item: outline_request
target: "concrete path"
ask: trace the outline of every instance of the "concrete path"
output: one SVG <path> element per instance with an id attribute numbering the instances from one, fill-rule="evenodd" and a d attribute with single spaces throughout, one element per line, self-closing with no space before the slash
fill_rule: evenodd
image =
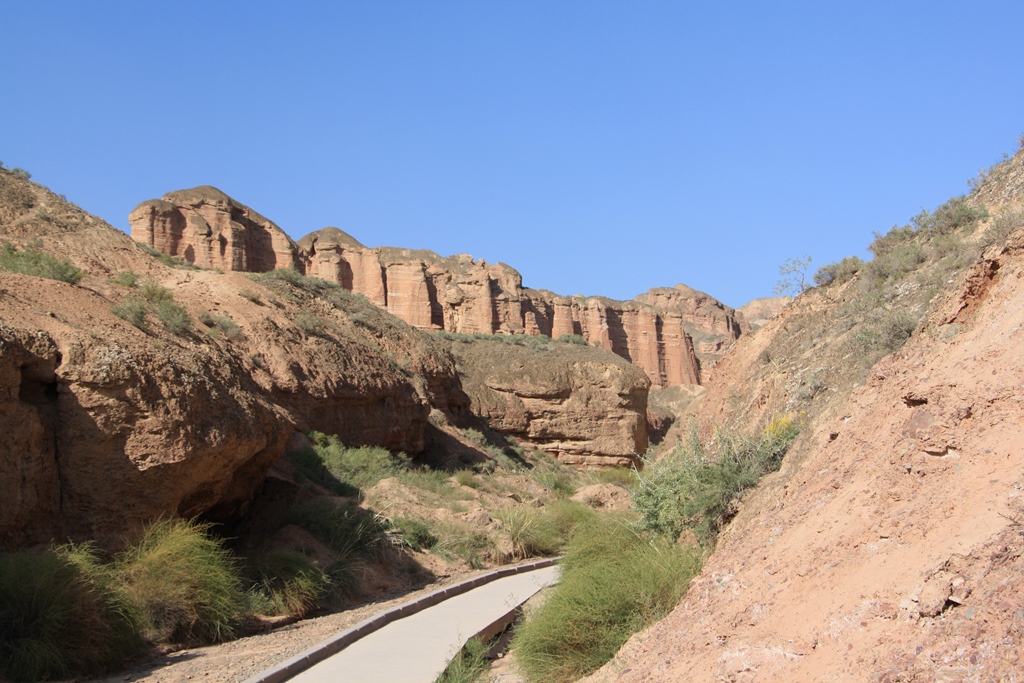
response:
<path id="1" fill-rule="evenodd" d="M 432 683 L 467 641 L 516 608 L 542 588 L 557 581 L 557 567 L 548 567 L 531 572 L 502 578 L 445 601 L 416 614 L 396 621 L 352 644 L 340 652 L 291 679 L 296 683 Z"/>
<path id="2" fill-rule="evenodd" d="M 517 607 L 543 588 L 558 582 L 558 566 L 546 566 L 512 574 L 461 593 L 391 622 L 367 635 L 347 644 L 343 649 L 291 678 L 286 677 L 296 670 L 286 662 L 276 671 L 269 670 L 246 683 L 272 683 L 287 680 L 303 683 L 432 683 L 469 639 L 481 633 L 488 638 L 509 623 Z"/>

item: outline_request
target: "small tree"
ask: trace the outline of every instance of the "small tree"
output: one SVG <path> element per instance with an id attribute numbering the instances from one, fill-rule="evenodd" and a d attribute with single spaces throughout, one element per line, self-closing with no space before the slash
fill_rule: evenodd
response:
<path id="1" fill-rule="evenodd" d="M 774 290 L 777 295 L 791 293 L 795 296 L 812 287 L 807 281 L 806 276 L 807 270 L 812 260 L 809 255 L 802 258 L 789 258 L 778 268 L 782 278 L 777 283 Z"/>

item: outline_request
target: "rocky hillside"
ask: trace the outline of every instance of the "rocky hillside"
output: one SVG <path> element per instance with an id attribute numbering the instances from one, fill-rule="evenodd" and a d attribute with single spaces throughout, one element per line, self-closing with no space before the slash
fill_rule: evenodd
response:
<path id="1" fill-rule="evenodd" d="M 757 425 L 781 411 L 803 411 L 808 423 L 781 466 L 750 493 L 684 600 L 668 618 L 636 637 L 591 681 L 920 680 L 1004 681 L 1020 674 L 1024 537 L 1024 452 L 1020 436 L 1024 405 L 1024 157 L 1024 150 L 988 173 L 972 195 L 948 203 L 875 240 L 871 263 L 849 259 L 819 271 L 820 286 L 803 294 L 776 319 L 738 342 L 715 369 L 698 417 L 705 424 Z"/>
<path id="2" fill-rule="evenodd" d="M 184 219 L 196 235 L 206 231 L 218 238 L 181 245 L 191 259 L 222 270 L 195 267 L 149 249 L 17 173 L 0 169 L 0 429 L 0 545 L 23 545 L 70 537 L 116 544 L 144 521 L 164 514 L 232 521 L 245 511 L 294 432 L 313 430 L 337 436 L 347 445 L 370 444 L 426 459 L 460 433 L 446 425 L 479 426 L 459 373 L 446 341 L 402 321 L 360 296 L 328 282 L 273 267 L 294 264 L 291 241 L 273 241 L 279 231 L 258 214 L 231 204 L 229 214 L 196 212 Z M 579 390 L 587 394 L 589 419 L 600 424 L 606 407 L 616 421 L 628 410 L 639 425 L 645 418 L 646 384 L 632 387 L 634 403 L 622 406 L 618 386 L 568 388 L 570 403 Z M 619 454 L 641 445 L 638 434 L 625 431 L 600 446 Z M 591 365 L 621 374 L 621 360 L 606 351 L 591 349 Z M 201 190 L 182 194 L 202 207 L 223 197 Z M 174 215 L 176 203 L 149 205 L 152 215 Z M 590 454 L 582 444 L 572 452 Z M 262 271 L 249 277 L 241 270 Z"/>
<path id="3" fill-rule="evenodd" d="M 366 247 L 338 228 L 323 228 L 294 243 L 278 226 L 213 187 L 203 187 L 169 193 L 160 199 L 143 202 L 129 216 L 134 240 L 191 264 L 228 271 L 263 272 L 292 265 L 305 274 L 326 279 L 366 298 L 416 328 L 460 333 L 544 335 L 553 338 L 575 336 L 620 355 L 645 370 L 654 387 L 701 383 L 701 376 L 749 326 L 735 311 L 709 296 L 684 286 L 655 289 L 630 301 L 616 301 L 600 297 L 560 296 L 547 291 L 523 288 L 521 275 L 507 264 L 489 264 L 465 254 L 445 258 L 425 250 Z"/>

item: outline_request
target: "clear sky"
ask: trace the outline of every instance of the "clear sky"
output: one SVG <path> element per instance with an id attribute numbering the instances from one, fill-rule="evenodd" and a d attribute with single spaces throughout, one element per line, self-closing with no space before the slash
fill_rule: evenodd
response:
<path id="1" fill-rule="evenodd" d="M 134 205 L 176 189 L 212 184 L 273 220 L 296 239 L 323 226 L 336 225 L 369 246 L 400 246 L 506 262 L 521 271 L 526 286 L 628 299 L 653 287 L 685 283 L 735 306 L 771 293 L 786 258 L 811 255 L 814 267 L 863 251 L 873 235 L 967 190 L 966 180 L 1015 149 L 1024 127 L 1024 1 L 830 1 L 448 0 L 331 2 L 185 1 L 10 2 L 0 0 L 0 162 L 30 170 L 33 178 L 123 230 Z"/>

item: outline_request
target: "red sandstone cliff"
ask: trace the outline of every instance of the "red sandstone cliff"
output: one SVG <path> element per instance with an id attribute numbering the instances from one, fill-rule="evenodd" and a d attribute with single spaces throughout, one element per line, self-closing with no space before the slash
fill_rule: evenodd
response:
<path id="1" fill-rule="evenodd" d="M 747 327 L 733 310 L 709 296 L 684 286 L 655 289 L 631 301 L 616 301 L 600 297 L 564 297 L 542 290 L 524 289 L 520 273 L 506 264 L 490 264 L 463 254 L 444 258 L 430 251 L 393 248 L 368 248 L 338 228 L 323 228 L 294 243 L 276 225 L 211 187 L 169 193 L 161 199 L 143 202 L 129 215 L 133 238 L 160 251 L 198 265 L 233 270 L 260 272 L 293 265 L 304 273 L 335 282 L 369 300 L 417 328 L 463 333 L 547 335 L 553 338 L 577 334 L 591 344 L 613 351 L 643 369 L 655 388 L 684 384 L 701 384 L 701 376 Z"/>
<path id="2" fill-rule="evenodd" d="M 251 209 L 235 201 L 219 190 L 208 185 L 169 193 L 161 199 L 143 202 L 132 211 L 129 217 L 133 239 L 168 255 L 178 257 L 189 263 L 202 267 L 241 272 L 263 272 L 296 265 L 294 245 L 289 237 L 276 225 Z"/>

